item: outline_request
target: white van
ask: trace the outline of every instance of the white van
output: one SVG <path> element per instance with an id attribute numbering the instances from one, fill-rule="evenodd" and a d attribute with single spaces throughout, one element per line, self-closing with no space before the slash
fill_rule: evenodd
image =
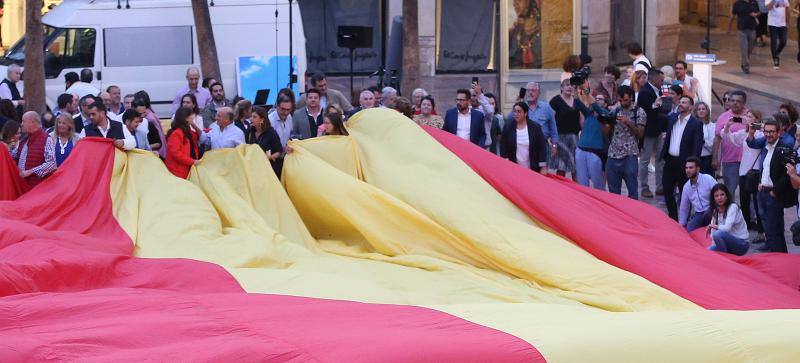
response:
<path id="1" fill-rule="evenodd" d="M 69 72 L 79 73 L 84 68 L 91 68 L 95 74 L 93 85 L 102 90 L 111 85 L 118 85 L 124 95 L 144 89 L 149 93 L 154 109 L 162 117 L 172 113 L 171 105 L 177 90 L 186 85 L 185 74 L 190 65 L 200 66 L 191 0 L 66 0 L 43 17 L 47 104 L 54 110 L 57 97 L 65 91 L 64 75 Z M 264 61 L 283 58 L 284 63 L 271 76 L 259 78 L 258 87 L 272 89 L 270 99 L 274 99 L 278 89 L 286 87 L 288 82 L 289 30 L 289 0 L 215 0 L 209 8 L 223 83 L 230 99 L 237 93 L 237 57 L 251 56 Z M 303 75 L 306 69 L 305 40 L 298 2 L 292 1 L 292 54 L 296 60 L 295 75 Z M 24 38 L 10 48 L 0 60 L 0 79 L 5 76 L 5 66 L 14 63 L 24 65 Z M 302 92 L 302 81 L 295 86 Z"/>

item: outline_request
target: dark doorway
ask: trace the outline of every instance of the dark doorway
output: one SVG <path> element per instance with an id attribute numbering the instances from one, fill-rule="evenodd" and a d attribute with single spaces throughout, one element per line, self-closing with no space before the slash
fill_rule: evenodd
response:
<path id="1" fill-rule="evenodd" d="M 609 45 L 609 64 L 621 64 L 632 62 L 627 53 L 626 46 L 632 42 L 637 42 L 645 47 L 643 40 L 642 17 L 643 0 L 610 0 L 610 22 Z"/>

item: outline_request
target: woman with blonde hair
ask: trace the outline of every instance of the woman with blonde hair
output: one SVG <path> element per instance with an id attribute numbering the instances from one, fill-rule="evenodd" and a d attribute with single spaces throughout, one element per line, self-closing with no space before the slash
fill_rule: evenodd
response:
<path id="1" fill-rule="evenodd" d="M 54 154 L 54 158 L 58 167 L 65 161 L 80 139 L 80 137 L 75 131 L 75 125 L 72 116 L 68 113 L 61 113 L 56 119 L 54 130 L 50 134 L 50 139 L 46 142 L 54 144 L 52 148 L 45 148 L 45 150 L 51 150 Z"/>
<path id="2" fill-rule="evenodd" d="M 703 123 L 703 127 L 704 143 L 701 152 L 701 173 L 708 174 L 714 176 L 712 164 L 712 152 L 715 135 L 716 122 L 711 122 L 710 107 L 704 102 L 697 102 L 693 111 L 693 116 Z"/>
<path id="3" fill-rule="evenodd" d="M 648 73 L 641 70 L 639 70 L 634 72 L 630 82 L 631 86 L 636 94 L 647 84 Z"/>

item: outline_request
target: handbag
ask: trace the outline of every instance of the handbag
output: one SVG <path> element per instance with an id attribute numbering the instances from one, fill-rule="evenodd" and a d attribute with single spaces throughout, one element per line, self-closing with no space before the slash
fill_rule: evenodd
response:
<path id="1" fill-rule="evenodd" d="M 744 191 L 749 193 L 753 193 L 757 192 L 758 188 L 761 178 L 761 170 L 753 169 L 756 163 L 760 157 L 760 154 L 755 160 L 745 176 L 745 181 L 743 187 Z"/>

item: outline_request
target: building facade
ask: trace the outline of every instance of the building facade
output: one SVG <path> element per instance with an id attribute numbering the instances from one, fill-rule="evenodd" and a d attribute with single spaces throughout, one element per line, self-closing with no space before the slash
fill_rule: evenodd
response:
<path id="1" fill-rule="evenodd" d="M 450 107 L 456 89 L 469 87 L 472 77 L 478 77 L 484 88 L 503 96 L 503 104 L 507 106 L 515 100 L 518 88 L 531 80 L 542 82 L 547 99 L 557 93 L 562 61 L 566 55 L 583 52 L 593 57 L 592 69 L 597 73 L 608 64 L 624 65 L 632 63 L 627 54 L 626 44 L 639 41 L 654 64 L 671 64 L 676 59 L 680 25 L 680 0 L 462 0 L 418 1 L 418 32 L 420 52 L 420 86 L 432 93 L 440 101 L 437 108 Z M 377 77 L 364 77 L 384 65 L 389 70 L 402 71 L 401 59 L 402 43 L 393 33 L 403 33 L 397 17 L 402 16 L 402 0 L 363 1 L 349 0 L 300 0 L 300 4 L 329 9 L 339 7 L 340 14 L 328 18 L 349 19 L 348 25 L 371 25 L 376 27 L 374 49 L 356 51 L 356 90 L 376 84 Z M 335 85 L 344 91 L 350 86 L 343 64 L 338 69 L 330 67 L 315 67 L 315 61 L 310 61 L 308 67 L 343 77 L 332 77 Z M 342 4 L 363 12 L 377 13 L 381 20 L 369 23 L 353 24 Z M 307 39 L 313 39 L 314 30 L 309 28 L 310 17 L 303 16 Z M 338 52 L 324 47 L 336 47 L 329 36 L 321 53 L 334 54 Z M 374 62 L 359 69 L 358 59 L 367 60 L 372 55 Z M 525 13 L 521 21 L 517 13 Z M 327 24 L 329 33 L 334 24 Z M 504 85 L 505 91 L 497 85 Z"/>

